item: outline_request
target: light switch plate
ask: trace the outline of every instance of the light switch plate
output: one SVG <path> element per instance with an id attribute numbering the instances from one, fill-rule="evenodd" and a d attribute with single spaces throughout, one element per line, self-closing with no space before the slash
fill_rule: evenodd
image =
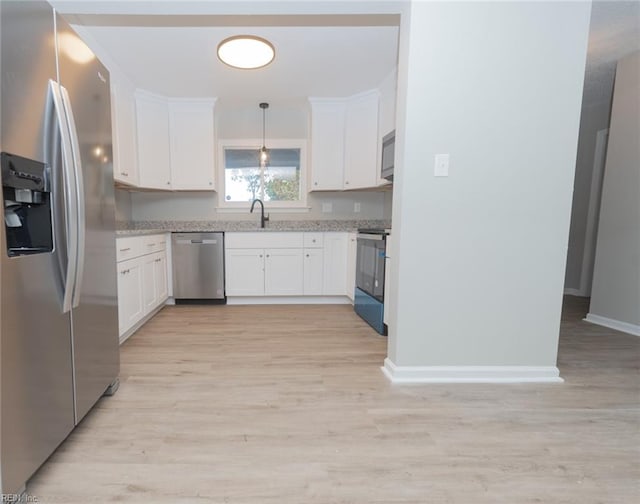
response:
<path id="1" fill-rule="evenodd" d="M 322 205 L 322 212 L 325 213 L 332 213 L 332 203 L 330 202 L 323 202 Z"/>
<path id="2" fill-rule="evenodd" d="M 354 213 L 359 213 L 361 210 L 361 203 L 359 202 L 354 202 Z"/>
<path id="3" fill-rule="evenodd" d="M 449 177 L 449 154 L 436 154 L 435 157 L 434 172 L 434 176 L 439 177 Z"/>

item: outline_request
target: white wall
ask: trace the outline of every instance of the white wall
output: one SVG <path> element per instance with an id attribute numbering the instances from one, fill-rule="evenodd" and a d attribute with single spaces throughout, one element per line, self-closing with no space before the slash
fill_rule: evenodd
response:
<path id="1" fill-rule="evenodd" d="M 259 107 L 259 103 L 251 104 L 242 104 L 226 103 L 220 99 L 216 104 L 216 130 L 218 139 L 238 139 L 243 138 L 262 139 L 262 111 Z M 308 131 L 309 112 L 306 103 L 297 106 L 291 105 L 281 105 L 277 103 L 270 103 L 265 116 L 267 146 L 269 139 L 307 139 Z"/>
<path id="2" fill-rule="evenodd" d="M 128 191 L 116 188 L 115 191 L 115 199 L 116 221 L 128 221 L 132 220 L 132 208 L 131 195 Z"/>
<path id="3" fill-rule="evenodd" d="M 396 119 L 395 115 L 396 111 L 397 81 L 397 71 L 394 70 L 377 86 L 380 96 L 379 115 L 379 129 L 378 133 L 381 139 L 391 131 L 395 129 Z"/>
<path id="4" fill-rule="evenodd" d="M 393 202 L 394 253 L 392 263 L 394 305 L 388 347 L 389 361 L 402 369 L 418 365 L 429 376 L 438 375 L 438 366 L 535 366 L 533 379 L 554 378 L 556 361 L 572 191 L 590 11 L 590 3 L 515 2 L 413 3 L 409 21 L 405 18 L 401 27 L 397 138 L 398 157 Z M 451 153 L 450 177 L 433 177 L 434 154 Z"/>
<path id="5" fill-rule="evenodd" d="M 640 51 L 619 61 L 616 74 L 607 154 L 604 177 L 590 310 L 587 320 L 606 325 L 640 335 Z"/>
<path id="6" fill-rule="evenodd" d="M 149 220 L 255 220 L 256 216 L 250 214 L 246 211 L 223 213 L 217 211 L 217 193 L 193 192 L 139 192 L 131 194 L 132 206 L 132 219 L 136 221 Z M 308 194 L 307 204 L 310 208 L 309 212 L 297 213 L 268 209 L 272 220 L 356 219 L 376 219 L 391 218 L 384 215 L 384 205 L 385 197 L 384 192 L 325 192 Z M 332 212 L 323 213 L 322 203 L 331 203 Z M 353 211 L 355 202 L 360 202 L 360 212 Z"/>
<path id="7" fill-rule="evenodd" d="M 393 198 L 393 190 L 389 190 L 384 193 L 384 199 L 383 218 L 386 220 L 392 220 Z"/>

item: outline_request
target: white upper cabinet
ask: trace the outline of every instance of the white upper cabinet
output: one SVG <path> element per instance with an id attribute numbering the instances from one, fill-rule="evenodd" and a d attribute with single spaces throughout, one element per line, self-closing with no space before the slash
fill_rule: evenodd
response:
<path id="1" fill-rule="evenodd" d="M 138 89 L 135 93 L 135 114 L 133 118 L 137 141 L 137 157 L 135 144 L 132 153 L 127 151 L 126 156 L 137 160 L 138 180 L 127 182 L 135 186 L 152 189 L 171 190 L 215 190 L 214 113 L 215 99 L 170 99 L 149 93 Z"/>
<path id="2" fill-rule="evenodd" d="M 138 90 L 135 95 L 136 103 L 137 136 L 139 181 L 140 187 L 166 190 L 171 189 L 171 168 L 169 122 L 168 105 L 166 99 Z"/>
<path id="3" fill-rule="evenodd" d="M 139 184 L 137 167 L 136 126 L 136 112 L 133 85 L 116 75 L 112 75 L 111 82 L 111 97 L 114 179 L 118 182 L 135 186 Z"/>
<path id="4" fill-rule="evenodd" d="M 359 95 L 350 99 L 347 106 L 345 126 L 345 160 L 344 183 L 344 189 L 354 189 L 374 187 L 378 185 L 379 178 L 378 155 L 378 118 L 379 94 L 377 90 Z"/>
<path id="5" fill-rule="evenodd" d="M 215 190 L 214 141 L 214 108 L 215 100 L 169 100 L 169 120 L 171 141 L 170 145 L 171 157 L 171 187 L 175 190 Z"/>
<path id="6" fill-rule="evenodd" d="M 346 100 L 310 99 L 311 111 L 311 190 L 343 190 L 344 165 L 344 129 L 346 109 Z"/>
<path id="7" fill-rule="evenodd" d="M 346 99 L 310 98 L 311 116 L 311 176 L 310 191 L 323 190 L 344 190 L 378 187 L 380 181 L 378 161 L 379 142 L 378 135 L 379 91 L 373 90 Z"/>

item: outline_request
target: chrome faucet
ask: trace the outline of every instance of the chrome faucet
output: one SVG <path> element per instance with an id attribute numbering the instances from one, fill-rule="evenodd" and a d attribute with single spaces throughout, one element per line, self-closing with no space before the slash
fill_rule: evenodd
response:
<path id="1" fill-rule="evenodd" d="M 269 215 L 267 213 L 266 217 L 264 211 L 264 206 L 263 202 L 259 199 L 254 199 L 251 204 L 250 213 L 254 213 L 253 212 L 256 202 L 260 204 L 261 208 L 261 228 L 265 228 L 265 222 L 270 220 L 269 219 Z"/>

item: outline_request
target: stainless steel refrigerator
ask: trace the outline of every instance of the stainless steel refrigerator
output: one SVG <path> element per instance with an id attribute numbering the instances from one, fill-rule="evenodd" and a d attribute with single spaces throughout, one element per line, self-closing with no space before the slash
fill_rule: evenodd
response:
<path id="1" fill-rule="evenodd" d="M 0 226 L 0 494 L 15 494 L 80 421 L 103 394 L 115 391 L 119 369 L 114 203 L 109 76 L 106 69 L 47 2 L 1 1 L 0 6 L 1 87 L 0 136 L 3 222 Z"/>

